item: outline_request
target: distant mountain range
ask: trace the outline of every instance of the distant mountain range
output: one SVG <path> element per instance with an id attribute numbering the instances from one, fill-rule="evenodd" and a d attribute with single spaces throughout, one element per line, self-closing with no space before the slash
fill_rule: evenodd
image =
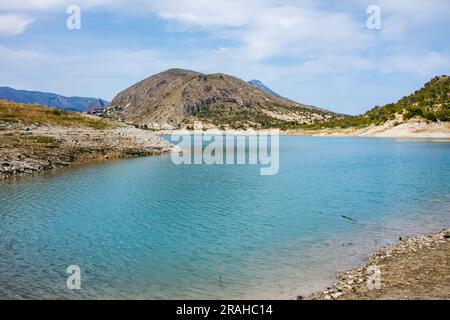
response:
<path id="1" fill-rule="evenodd" d="M 283 98 L 283 97 L 269 88 L 260 81 L 258 80 L 252 80 L 248 82 L 250 84 L 257 87 L 262 90 L 276 97 Z"/>
<path id="2" fill-rule="evenodd" d="M 15 102 L 33 104 L 47 106 L 66 110 L 82 112 L 103 108 L 108 105 L 108 101 L 103 100 L 103 99 L 87 97 L 67 97 L 52 93 L 33 91 L 19 90 L 8 87 L 0 87 L 0 99 L 3 99 Z"/>
<path id="3" fill-rule="evenodd" d="M 177 128 L 191 128 L 194 122 L 200 120 L 206 125 L 237 129 L 256 128 L 280 128 L 290 124 L 305 124 L 314 123 L 339 116 L 332 112 L 299 103 L 288 99 L 282 98 L 267 91 L 273 92 L 258 81 L 251 84 L 229 75 L 223 74 L 204 74 L 189 70 L 175 69 L 170 69 L 139 82 L 118 94 L 106 108 L 91 112 L 97 115 L 145 127 L 156 128 L 163 126 Z M 261 84 L 265 90 L 260 88 Z"/>

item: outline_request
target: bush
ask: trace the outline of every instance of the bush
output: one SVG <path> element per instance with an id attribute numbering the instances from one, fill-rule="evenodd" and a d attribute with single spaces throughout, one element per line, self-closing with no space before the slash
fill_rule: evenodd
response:
<path id="1" fill-rule="evenodd" d="M 433 112 L 427 111 L 423 113 L 423 117 L 427 120 L 434 122 L 438 121 L 437 120 L 437 117 Z"/>
<path id="2" fill-rule="evenodd" d="M 423 116 L 423 112 L 421 108 L 417 107 L 413 107 L 406 111 L 406 113 L 404 115 L 405 119 L 409 120 L 410 119 L 417 116 Z"/>
<path id="3" fill-rule="evenodd" d="M 60 109 L 53 109 L 52 112 L 54 115 L 59 116 L 63 115 L 63 111 Z"/>
<path id="4" fill-rule="evenodd" d="M 439 121 L 450 121 L 450 110 L 448 109 L 446 110 L 442 110 L 438 112 L 437 112 L 436 116 Z"/>

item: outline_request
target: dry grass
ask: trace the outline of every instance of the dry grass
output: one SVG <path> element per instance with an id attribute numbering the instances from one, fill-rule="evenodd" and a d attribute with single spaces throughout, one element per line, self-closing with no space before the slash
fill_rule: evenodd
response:
<path id="1" fill-rule="evenodd" d="M 70 111 L 55 109 L 47 107 L 29 104 L 25 104 L 17 103 L 5 100 L 0 100 L 0 122 L 18 123 L 25 124 L 34 124 L 69 127 L 72 126 L 88 127 L 96 129 L 104 129 L 118 126 L 118 123 Z"/>
<path id="2" fill-rule="evenodd" d="M 45 144 L 54 144 L 58 142 L 58 139 L 52 137 L 46 136 L 25 136 L 27 137 L 22 137 L 22 139 L 26 139 L 36 143 Z"/>

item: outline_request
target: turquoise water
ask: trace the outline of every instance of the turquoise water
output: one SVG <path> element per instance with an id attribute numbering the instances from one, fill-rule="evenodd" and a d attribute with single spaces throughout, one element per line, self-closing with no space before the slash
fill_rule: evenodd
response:
<path id="1" fill-rule="evenodd" d="M 0 182 L 0 298 L 136 298 L 140 299 L 229 298 L 292 298 L 324 288 L 333 281 L 336 272 L 361 264 L 373 251 L 403 235 L 434 231 L 450 225 L 450 143 L 405 141 L 362 138 L 321 138 L 288 136 L 280 138 L 280 172 L 274 176 L 260 176 L 258 166 L 238 165 L 173 165 L 170 155 L 90 164 L 40 176 Z M 77 264 L 81 269 L 81 290 L 68 290 L 66 286 L 66 267 Z M 342 218 L 342 214 L 352 218 L 355 222 Z"/>

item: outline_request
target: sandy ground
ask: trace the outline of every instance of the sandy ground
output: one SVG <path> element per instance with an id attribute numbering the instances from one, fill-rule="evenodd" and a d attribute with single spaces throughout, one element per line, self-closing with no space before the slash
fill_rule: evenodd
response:
<path id="1" fill-rule="evenodd" d="M 341 274 L 336 283 L 326 291 L 313 295 L 309 299 L 318 300 L 402 300 L 419 299 L 423 300 L 444 299 L 450 299 L 450 228 L 437 234 L 415 238 L 403 238 L 398 244 L 382 249 L 369 260 L 366 266 L 349 271 Z"/>
<path id="2" fill-rule="evenodd" d="M 302 133 L 318 136 L 351 136 L 370 137 L 420 139 L 443 139 L 445 140 L 450 139 L 450 122 L 432 123 L 428 123 L 424 121 L 412 120 L 411 121 L 396 125 L 396 121 L 389 121 L 382 125 L 376 126 L 371 126 L 366 128 L 358 129 L 351 128 L 347 129 L 328 129 L 313 131 L 306 131 Z"/>

